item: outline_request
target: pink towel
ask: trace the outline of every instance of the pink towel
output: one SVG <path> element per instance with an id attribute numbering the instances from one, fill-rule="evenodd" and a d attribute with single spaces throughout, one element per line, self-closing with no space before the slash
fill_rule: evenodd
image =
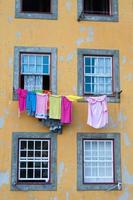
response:
<path id="1" fill-rule="evenodd" d="M 70 124 L 72 120 L 72 102 L 66 98 L 67 97 L 62 96 L 61 105 L 61 123 L 68 124 Z"/>
<path id="2" fill-rule="evenodd" d="M 88 115 L 87 124 L 95 128 L 101 128 L 105 126 L 108 122 L 108 115 L 107 102 L 107 98 L 104 94 L 103 96 L 95 97 L 89 97 L 85 99 L 88 101 Z"/>
<path id="3" fill-rule="evenodd" d="M 37 94 L 36 95 L 36 111 L 35 116 L 36 118 L 47 119 L 47 115 L 48 105 L 48 95 L 47 94 L 43 94 L 39 93 Z"/>
<path id="4" fill-rule="evenodd" d="M 27 90 L 19 88 L 17 90 L 18 97 L 18 101 L 19 111 L 22 112 L 26 110 L 26 100 Z"/>

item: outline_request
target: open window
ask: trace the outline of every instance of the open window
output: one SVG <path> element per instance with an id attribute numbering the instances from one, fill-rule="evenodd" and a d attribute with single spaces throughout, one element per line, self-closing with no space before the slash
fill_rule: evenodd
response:
<path id="1" fill-rule="evenodd" d="M 51 9 L 51 0 L 33 0 L 35 1 L 31 0 L 22 0 L 22 12 L 31 12 L 40 13 L 38 12 L 43 13 L 50 13 Z"/>
<path id="2" fill-rule="evenodd" d="M 22 18 L 45 19 L 53 20 L 57 19 L 58 15 L 58 0 L 16 0 L 16 18 Z"/>
<path id="3" fill-rule="evenodd" d="M 24 53 L 20 53 L 21 68 L 20 83 L 20 87 L 29 91 L 38 90 L 50 90 L 50 66 L 51 54 L 44 54 Z"/>
<path id="4" fill-rule="evenodd" d="M 78 21 L 82 21 L 86 20 L 91 21 L 118 21 L 118 0 L 78 0 Z"/>
<path id="5" fill-rule="evenodd" d="M 17 101 L 17 95 L 16 91 L 18 88 L 27 89 L 28 91 L 41 90 L 49 90 L 54 94 L 56 94 L 57 90 L 57 50 L 56 48 L 52 48 L 26 47 L 15 47 L 14 58 L 14 73 L 13 94 L 13 99 Z"/>
<path id="6" fill-rule="evenodd" d="M 88 14 L 99 15 L 110 15 L 111 13 L 111 4 L 110 0 L 84 0 L 84 4 L 83 7 L 84 5 L 83 9 L 84 13 Z"/>

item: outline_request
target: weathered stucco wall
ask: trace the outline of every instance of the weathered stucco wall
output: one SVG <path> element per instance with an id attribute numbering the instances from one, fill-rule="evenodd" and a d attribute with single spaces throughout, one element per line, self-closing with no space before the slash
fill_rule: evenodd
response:
<path id="1" fill-rule="evenodd" d="M 133 111 L 133 0 L 119 0 L 119 22 L 105 22 L 77 21 L 77 1 L 73 0 L 58 0 L 58 20 L 23 19 L 15 19 L 15 0 L 8 1 L 0 0 L 0 22 L 1 26 L 0 31 L 0 115 L 0 200 L 12 200 L 16 199 L 23 200 L 105 200 L 133 200 L 133 169 L 132 165 L 133 161 L 133 125 L 132 121 Z M 69 94 L 77 94 L 77 48 L 108 49 L 118 49 L 120 53 L 120 85 L 122 90 L 121 103 L 109 104 L 109 125 L 104 129 L 96 130 L 90 127 L 86 124 L 87 116 L 87 103 L 79 102 L 73 104 L 73 124 L 64 127 L 62 135 L 58 135 L 57 140 L 58 145 L 57 152 L 57 174 L 58 178 L 57 191 L 33 191 L 26 192 L 20 191 L 14 192 L 10 190 L 11 168 L 11 156 L 12 132 L 26 131 L 35 132 L 46 132 L 49 130 L 41 124 L 38 120 L 23 114 L 18 119 L 17 108 L 17 102 L 12 100 L 14 49 L 15 46 L 57 47 L 58 51 L 57 79 L 58 83 L 57 88 L 57 93 L 62 95 Z M 122 179 L 122 191 L 77 191 L 77 132 L 94 132 L 99 133 L 106 132 L 120 132 L 121 136 Z"/>

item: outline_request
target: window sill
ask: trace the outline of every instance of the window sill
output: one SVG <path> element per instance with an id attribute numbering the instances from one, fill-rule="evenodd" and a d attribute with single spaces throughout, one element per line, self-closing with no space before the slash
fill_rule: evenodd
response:
<path id="1" fill-rule="evenodd" d="M 116 15 L 93 15 L 87 14 L 82 12 L 78 17 L 78 21 L 97 21 L 102 22 L 100 21 L 107 22 L 118 22 L 119 20 L 118 21 L 118 16 Z"/>

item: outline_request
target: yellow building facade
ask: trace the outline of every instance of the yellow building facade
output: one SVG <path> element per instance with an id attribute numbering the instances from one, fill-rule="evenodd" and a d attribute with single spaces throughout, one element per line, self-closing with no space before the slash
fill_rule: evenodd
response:
<path id="1" fill-rule="evenodd" d="M 133 196 L 133 169 L 132 165 L 133 141 L 132 129 L 133 91 L 132 87 L 133 77 L 133 11 L 133 5 L 131 0 L 126 1 L 122 0 L 102 1 L 101 5 L 96 6 L 93 2 L 88 0 L 92 7 L 84 1 L 78 0 L 55 0 L 47 1 L 46 5 L 47 9 L 42 11 L 31 6 L 19 0 L 8 1 L 0 1 L 0 22 L 1 26 L 0 33 L 0 72 L 1 76 L 0 83 L 0 189 L 0 200 L 12 200 L 16 199 L 29 200 L 108 200 L 132 200 Z M 22 60 L 25 55 L 39 56 L 45 58 L 50 55 L 50 73 L 46 88 L 41 88 L 51 90 L 53 94 L 65 96 L 68 95 L 76 95 L 84 97 L 80 100 L 72 102 L 72 124 L 62 125 L 62 133 L 52 133 L 46 124 L 32 116 L 28 116 L 26 112 L 18 114 L 18 103 L 16 89 L 20 87 L 25 87 L 26 83 L 22 79 L 25 75 L 20 68 L 25 64 Z M 90 96 L 90 93 L 97 96 L 97 94 L 107 94 L 108 98 L 108 103 L 109 123 L 103 128 L 96 129 L 87 124 L 88 106 L 85 96 Z M 34 141 L 34 148 L 33 153 L 37 151 L 35 142 L 41 142 L 41 152 L 48 151 L 43 149 L 43 142 L 49 148 L 50 160 L 40 159 L 41 167 L 30 166 L 29 162 L 33 162 L 33 158 L 21 165 L 24 160 L 21 156 L 21 152 L 24 152 L 22 145 L 30 145 L 29 141 Z M 43 174 L 43 162 L 48 163 L 49 178 L 49 182 L 43 180 L 43 175 L 40 175 L 40 179 L 19 179 L 21 172 L 20 168 L 24 170 L 36 168 Z M 99 65 L 105 69 L 102 75 L 93 71 L 87 73 L 87 69 L 93 68 L 93 60 L 95 63 L 94 67 Z M 87 150 L 87 143 L 89 147 L 95 145 L 98 147 L 91 147 L 91 161 L 86 161 L 89 157 Z M 104 146 L 103 154 L 103 160 L 100 162 L 100 144 Z M 108 67 L 112 68 L 109 76 L 106 72 L 107 58 L 109 62 Z M 34 164 L 38 161 L 34 153 Z M 91 84 L 86 77 L 92 77 Z M 97 155 L 93 161 L 93 153 Z M 102 65 L 100 65 L 98 59 L 101 59 Z M 111 150 L 111 158 L 107 158 L 110 153 Z M 86 177 L 92 177 L 91 181 Z M 104 87 L 103 91 L 100 86 Z"/>

